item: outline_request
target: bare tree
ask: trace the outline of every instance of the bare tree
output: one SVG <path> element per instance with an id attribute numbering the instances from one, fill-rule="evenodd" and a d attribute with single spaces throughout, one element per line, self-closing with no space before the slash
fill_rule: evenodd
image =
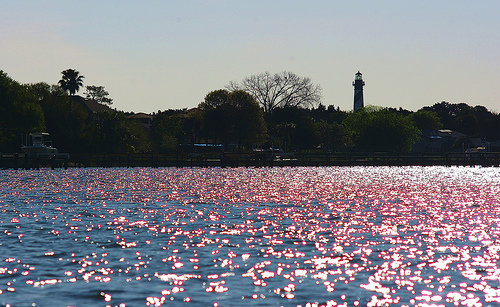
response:
<path id="1" fill-rule="evenodd" d="M 312 83 L 309 77 L 300 77 L 291 72 L 284 71 L 273 75 L 268 72 L 250 76 L 243 79 L 241 84 L 232 81 L 226 88 L 230 90 L 244 90 L 253 95 L 257 102 L 261 105 L 265 112 L 269 112 L 278 107 L 313 107 L 319 104 L 321 100 L 321 87 Z"/>

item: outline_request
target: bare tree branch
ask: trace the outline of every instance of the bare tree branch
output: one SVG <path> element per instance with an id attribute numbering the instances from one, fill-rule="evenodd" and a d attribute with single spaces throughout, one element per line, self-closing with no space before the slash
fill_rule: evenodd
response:
<path id="1" fill-rule="evenodd" d="M 256 100 L 265 112 L 269 112 L 278 107 L 313 107 L 319 104 L 321 100 L 321 87 L 312 83 L 309 77 L 300 77 L 291 72 L 285 71 L 272 75 L 268 72 L 266 72 L 244 78 L 241 83 L 231 81 L 226 88 L 230 90 L 244 90 L 253 95 Z"/>

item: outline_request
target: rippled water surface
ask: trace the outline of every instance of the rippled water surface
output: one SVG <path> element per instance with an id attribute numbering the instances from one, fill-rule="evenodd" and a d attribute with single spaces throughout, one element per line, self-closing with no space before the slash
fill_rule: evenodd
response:
<path id="1" fill-rule="evenodd" d="M 433 305 L 495 306 L 500 304 L 500 172 L 498 168 L 394 167 L 322 168 L 184 168 L 161 168 L 37 170 L 23 171 L 5 170 L 0 172 L 0 304 L 18 306 L 164 305 L 212 306 L 313 305 L 375 306 L 387 304 L 428 306 Z"/>

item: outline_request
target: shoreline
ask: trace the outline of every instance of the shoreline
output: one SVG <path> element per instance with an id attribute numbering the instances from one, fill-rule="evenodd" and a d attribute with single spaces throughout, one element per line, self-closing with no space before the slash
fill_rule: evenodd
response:
<path id="1" fill-rule="evenodd" d="M 36 169 L 42 167 L 58 168 L 87 167 L 252 167 L 319 166 L 462 166 L 479 166 L 500 167 L 500 152 L 452 153 L 338 153 L 291 153 L 285 154 L 241 153 L 228 152 L 224 153 L 198 153 L 144 154 L 111 154 L 89 155 L 73 155 L 68 158 L 53 157 L 29 158 L 22 154 L 0 154 L 0 169 Z"/>

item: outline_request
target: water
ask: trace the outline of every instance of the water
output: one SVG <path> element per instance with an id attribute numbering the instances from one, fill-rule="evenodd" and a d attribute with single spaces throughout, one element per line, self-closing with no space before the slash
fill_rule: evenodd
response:
<path id="1" fill-rule="evenodd" d="M 500 239 L 500 173 L 498 168 L 396 167 L 370 167 L 320 168 L 244 168 L 226 169 L 178 168 L 87 169 L 10 171 L 0 171 L 0 304 L 18 306 L 114 306 L 173 305 L 210 306 L 315 305 L 374 306 L 387 304 L 432 306 L 439 305 L 494 306 L 500 304 Z"/>

